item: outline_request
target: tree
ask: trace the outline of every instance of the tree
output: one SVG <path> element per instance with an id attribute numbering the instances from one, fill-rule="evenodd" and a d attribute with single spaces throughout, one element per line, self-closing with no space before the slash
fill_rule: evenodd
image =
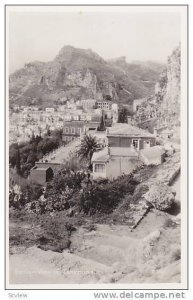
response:
<path id="1" fill-rule="evenodd" d="M 47 130 L 46 134 L 47 136 L 51 136 L 51 131 L 49 126 L 47 126 Z"/>
<path id="2" fill-rule="evenodd" d="M 120 109 L 118 119 L 118 123 L 128 123 L 128 109 L 125 107 L 124 107 Z"/>
<path id="3" fill-rule="evenodd" d="M 17 162 L 18 152 L 17 147 L 16 149 L 15 144 L 14 144 L 10 146 L 9 153 L 9 160 L 11 167 L 15 168 L 13 167 L 15 167 Z"/>
<path id="4" fill-rule="evenodd" d="M 102 98 L 104 98 L 104 100 L 108 101 L 112 101 L 112 97 L 110 95 L 106 95 Z"/>
<path id="5" fill-rule="evenodd" d="M 22 173 L 21 172 L 21 160 L 19 147 L 18 146 L 17 153 L 16 168 L 17 175 L 18 174 Z"/>
<path id="6" fill-rule="evenodd" d="M 97 152 L 100 148 L 100 146 L 97 141 L 96 138 L 90 135 L 86 135 L 81 142 L 80 148 L 77 152 L 78 156 L 81 158 L 87 158 L 89 161 L 89 169 L 92 170 L 92 165 L 91 160 L 94 152 Z"/>
<path id="7" fill-rule="evenodd" d="M 28 156 L 27 159 L 27 163 L 32 163 L 33 164 L 37 159 L 37 155 L 33 152 L 31 151 Z"/>
<path id="8" fill-rule="evenodd" d="M 105 131 L 106 127 L 105 126 L 104 115 L 104 111 L 102 111 L 101 121 L 99 127 L 98 126 L 98 131 Z"/>
<path id="9" fill-rule="evenodd" d="M 34 143 L 35 139 L 34 131 L 32 131 L 32 135 L 31 138 L 30 143 Z"/>

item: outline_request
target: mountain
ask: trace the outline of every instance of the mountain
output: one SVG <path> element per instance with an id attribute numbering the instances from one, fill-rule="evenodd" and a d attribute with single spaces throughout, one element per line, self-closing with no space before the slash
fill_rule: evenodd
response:
<path id="1" fill-rule="evenodd" d="M 171 127 L 180 125 L 180 113 L 181 91 L 181 51 L 179 45 L 172 53 L 168 58 L 167 67 L 165 71 L 161 74 L 160 78 L 155 87 L 155 93 L 156 101 L 160 107 L 159 110 L 159 122 L 167 124 L 168 127 Z"/>
<path id="2" fill-rule="evenodd" d="M 151 62 L 141 63 L 143 62 L 127 63 L 125 58 L 123 57 L 112 60 L 106 61 L 90 49 L 80 49 L 69 46 L 64 46 L 60 51 L 53 61 L 47 62 L 41 62 L 37 61 L 25 64 L 23 68 L 10 75 L 9 80 L 9 91 L 10 105 L 14 104 L 19 105 L 26 105 L 51 106 L 55 104 L 63 104 L 67 100 L 73 98 L 76 100 L 89 98 L 100 99 L 109 94 L 114 101 L 127 104 L 132 103 L 133 99 L 145 97 L 153 93 L 155 84 L 159 77 L 160 72 L 164 69 L 164 65 Z"/>
<path id="3" fill-rule="evenodd" d="M 142 127 L 147 125 L 145 121 L 152 120 L 156 121 L 158 127 L 161 127 L 165 126 L 169 128 L 173 128 L 180 125 L 180 113 L 181 91 L 181 51 L 179 45 L 172 53 L 168 58 L 166 67 L 161 73 L 158 81 L 155 86 L 155 91 L 153 96 L 147 97 L 147 99 L 141 106 L 136 113 L 134 117 L 138 124 L 142 123 Z"/>

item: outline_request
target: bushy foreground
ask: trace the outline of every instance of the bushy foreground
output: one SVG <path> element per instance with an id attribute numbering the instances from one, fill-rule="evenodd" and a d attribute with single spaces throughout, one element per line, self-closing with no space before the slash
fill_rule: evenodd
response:
<path id="1" fill-rule="evenodd" d="M 68 213 L 72 215 L 75 212 L 92 215 L 97 212 L 102 213 L 110 213 L 120 202 L 125 195 L 128 194 L 132 195 L 138 182 L 133 179 L 133 175 L 125 175 L 113 180 L 108 180 L 108 179 L 96 181 L 91 180 L 89 173 L 77 171 L 73 171 L 63 168 L 56 174 L 51 182 L 47 184 L 45 188 L 34 185 L 27 186 L 22 188 L 18 186 L 14 186 L 10 188 L 10 198 L 9 202 L 10 206 L 19 209 L 25 208 L 30 211 L 40 214 L 48 213 L 59 211 L 68 210 Z"/>

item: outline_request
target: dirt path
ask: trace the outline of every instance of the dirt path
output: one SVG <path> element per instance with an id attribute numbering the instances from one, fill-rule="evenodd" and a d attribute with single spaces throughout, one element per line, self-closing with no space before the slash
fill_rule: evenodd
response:
<path id="1" fill-rule="evenodd" d="M 179 236 L 179 230 L 174 231 L 169 227 L 166 233 L 162 226 L 168 218 L 166 214 L 151 211 L 135 230 L 131 231 L 129 227 L 125 225 L 114 225 L 96 224 L 95 230 L 90 231 L 81 226 L 72 236 L 72 245 L 70 250 L 66 250 L 62 253 L 58 253 L 50 251 L 43 251 L 35 247 L 28 248 L 20 253 L 16 253 L 10 256 L 10 283 L 47 283 L 51 284 L 56 283 L 111 283 L 122 282 L 129 283 L 152 282 L 169 282 L 180 282 L 180 261 L 175 259 L 175 252 L 178 247 Z"/>

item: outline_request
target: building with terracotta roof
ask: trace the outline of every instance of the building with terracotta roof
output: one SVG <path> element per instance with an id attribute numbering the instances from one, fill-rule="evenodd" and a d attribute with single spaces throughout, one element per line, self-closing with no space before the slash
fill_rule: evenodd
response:
<path id="1" fill-rule="evenodd" d="M 108 140 L 108 143 L 109 147 L 122 147 L 122 148 L 126 147 L 128 148 L 133 147 L 138 151 L 142 149 L 149 148 L 155 146 L 156 142 L 156 136 L 152 134 L 145 130 L 133 126 L 129 124 L 128 124 L 116 123 L 118 124 L 114 124 L 111 128 L 108 128 L 107 136 Z"/>

